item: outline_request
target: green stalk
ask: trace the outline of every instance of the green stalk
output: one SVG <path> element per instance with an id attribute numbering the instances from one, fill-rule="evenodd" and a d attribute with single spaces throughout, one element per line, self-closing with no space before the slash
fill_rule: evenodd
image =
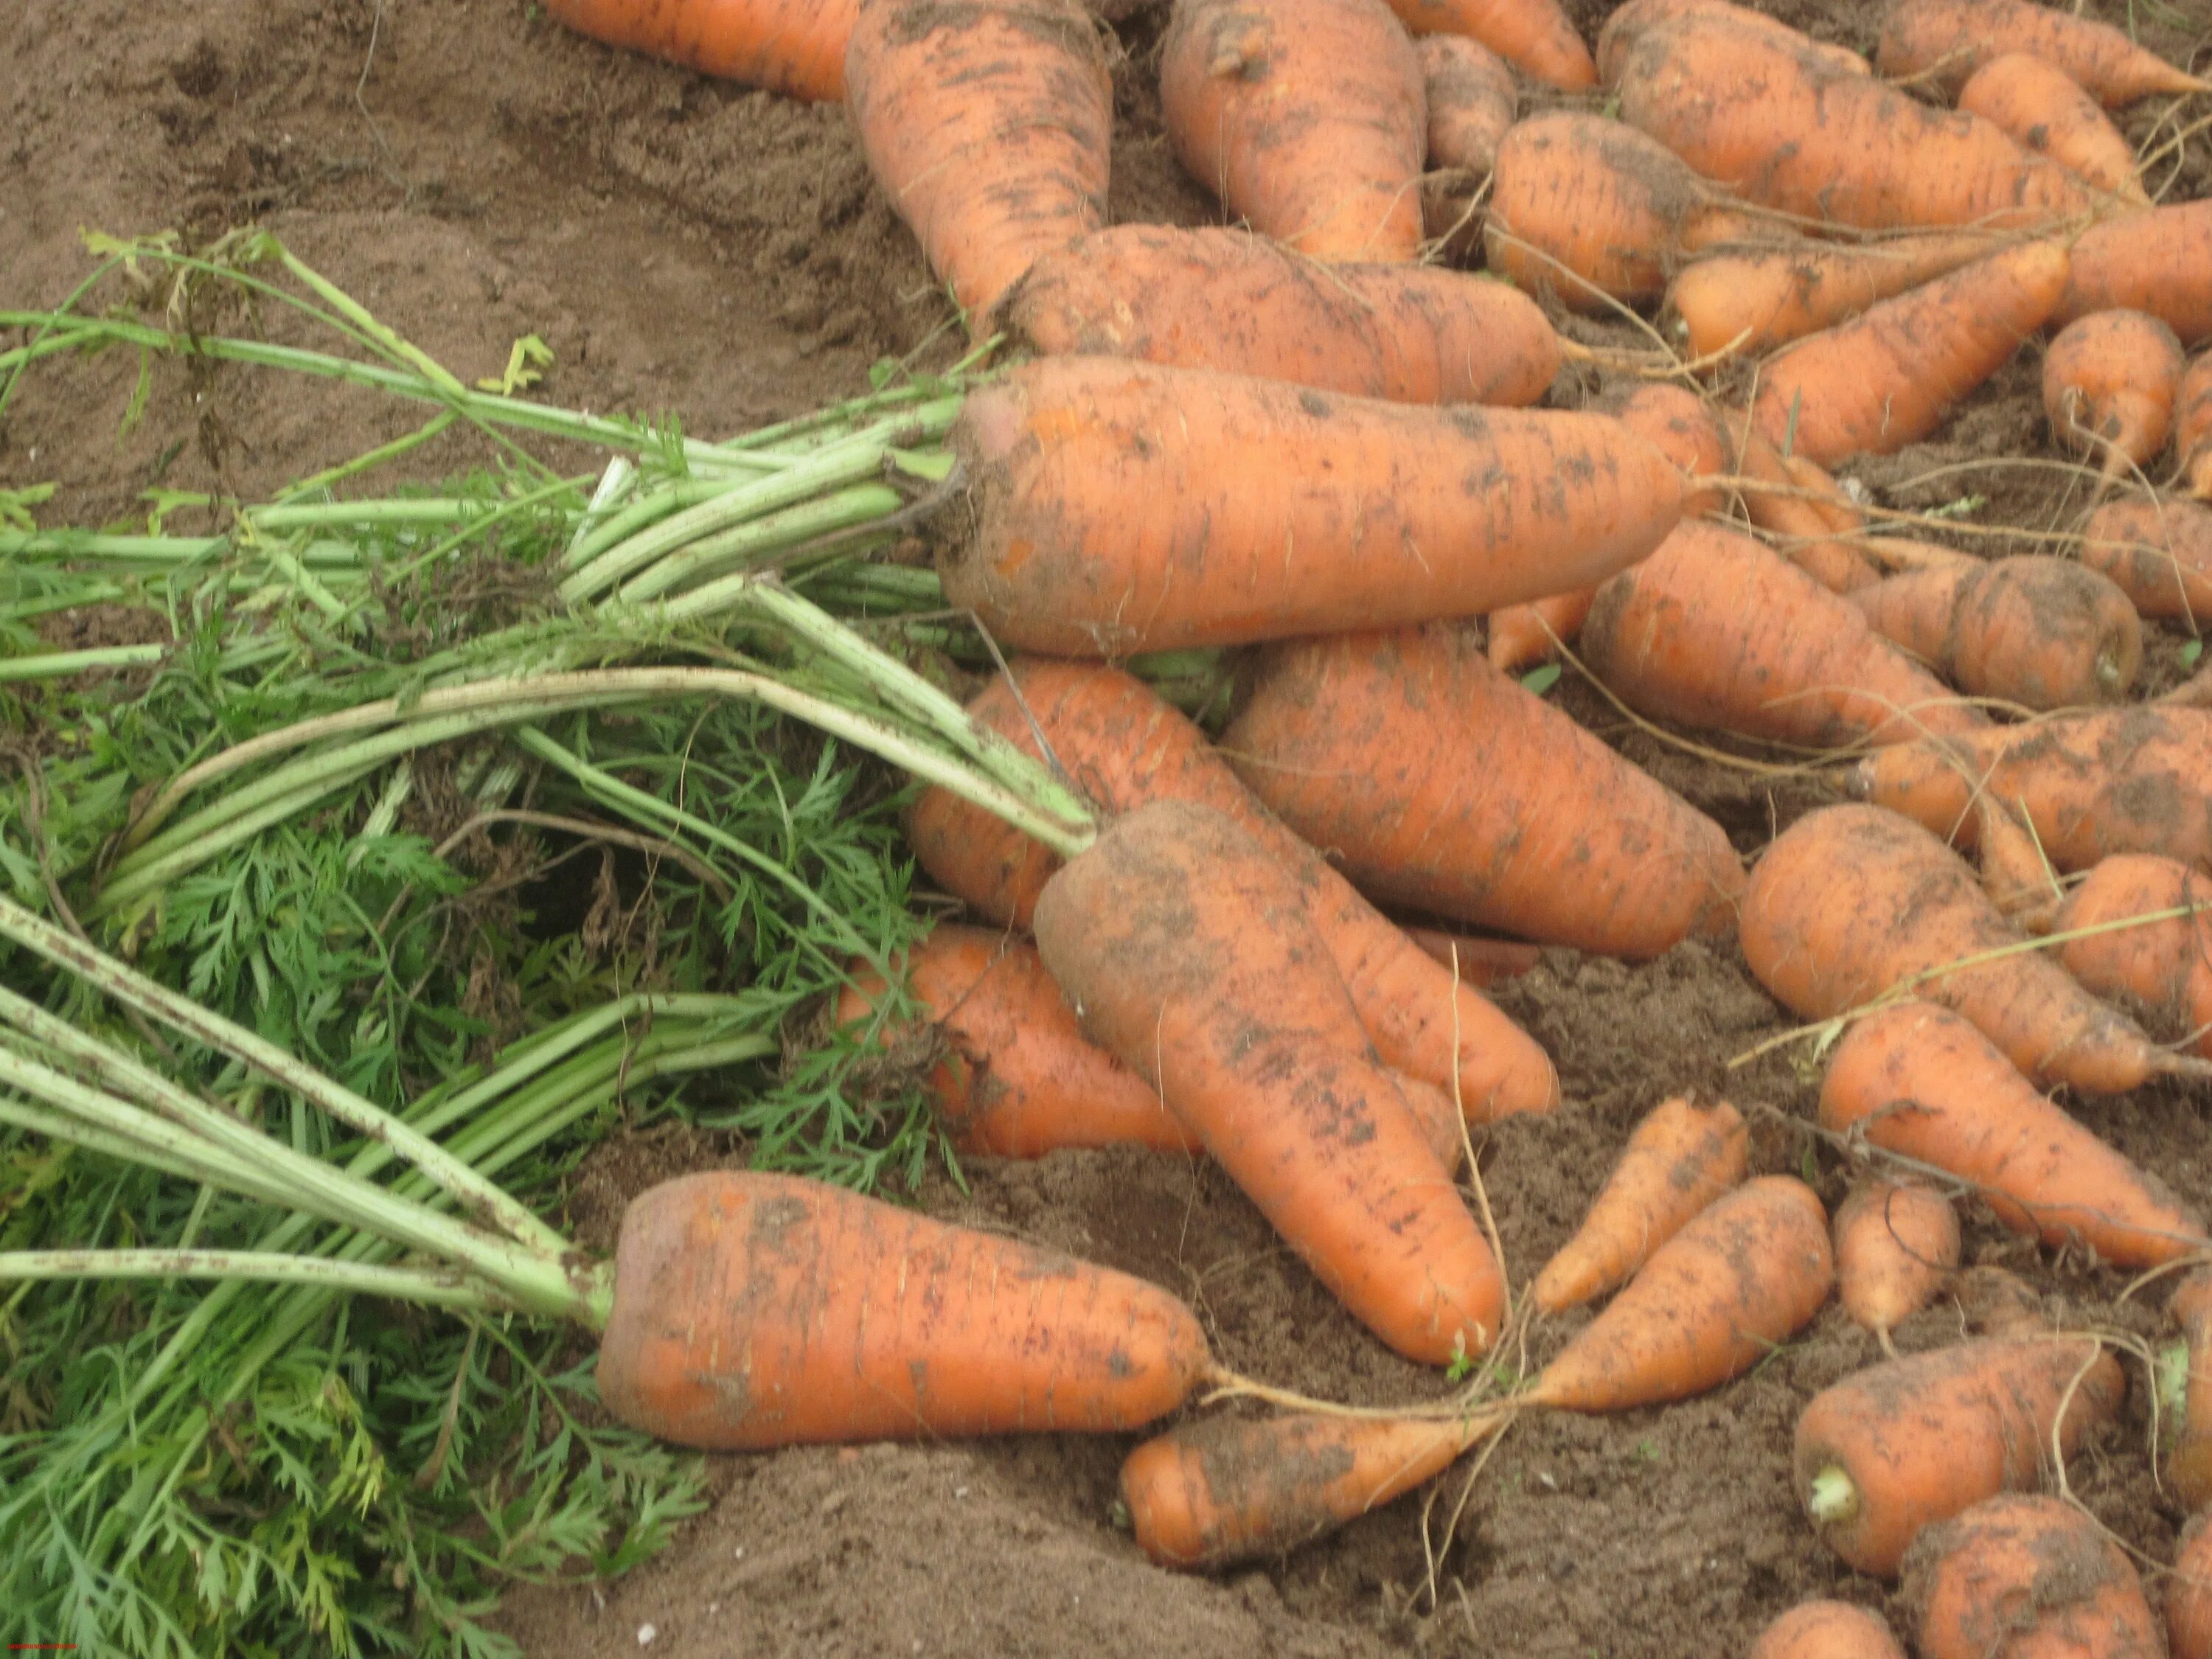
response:
<path id="1" fill-rule="evenodd" d="M 324 1258 L 237 1250 L 137 1249 L 0 1252 L 0 1282 L 46 1279 L 199 1278 L 307 1285 L 337 1292 L 380 1296 L 427 1305 L 491 1313 L 513 1310 L 502 1300 L 453 1271 L 332 1261 Z"/>
<path id="2" fill-rule="evenodd" d="M 301 480 L 287 488 L 279 497 L 279 503 L 317 495 L 352 477 L 360 476 L 400 458 L 441 435 L 459 420 L 458 411 L 449 407 L 438 412 L 415 431 Z"/>
<path id="3" fill-rule="evenodd" d="M 722 477 L 693 477 L 672 480 L 641 494 L 638 498 L 593 523 L 579 524 L 580 535 L 564 552 L 559 567 L 571 571 L 581 568 L 611 546 L 679 511 L 734 492 L 746 482 Z"/>
<path id="4" fill-rule="evenodd" d="M 0 683 L 14 683 L 64 677 L 96 669 L 150 665 L 163 660 L 171 647 L 156 642 L 142 645 L 110 647 L 40 655 L 0 659 Z"/>
<path id="5" fill-rule="evenodd" d="M 617 597 L 624 603 L 651 600 L 675 588 L 719 574 L 732 565 L 755 565 L 787 550 L 883 520 L 900 508 L 904 499 L 887 484 L 854 484 L 817 499 L 700 539 L 672 553 L 624 583 Z"/>

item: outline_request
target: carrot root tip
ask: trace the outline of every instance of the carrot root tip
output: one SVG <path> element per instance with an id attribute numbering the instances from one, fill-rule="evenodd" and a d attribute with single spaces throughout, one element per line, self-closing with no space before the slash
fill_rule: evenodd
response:
<path id="1" fill-rule="evenodd" d="M 1809 1484 L 1805 1506 L 1809 1517 L 1818 1525 L 1847 1525 L 1856 1517 L 1860 1505 L 1860 1494 L 1849 1473 L 1839 1466 L 1831 1465 L 1822 1468 Z"/>

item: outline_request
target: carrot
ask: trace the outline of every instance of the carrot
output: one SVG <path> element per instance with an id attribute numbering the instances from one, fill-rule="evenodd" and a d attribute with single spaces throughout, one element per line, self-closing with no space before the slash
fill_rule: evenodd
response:
<path id="1" fill-rule="evenodd" d="M 1440 964 L 1455 969 L 1462 982 L 1478 989 L 1486 988 L 1532 971 L 1540 962 L 1542 952 L 1539 946 L 1521 942 L 1469 935 L 1429 927 L 1409 926 L 1402 928 L 1407 938 Z"/>
<path id="2" fill-rule="evenodd" d="M 1429 167 L 1460 168 L 1486 177 L 1492 169 L 1500 143 L 1517 117 L 1518 94 L 1510 72 L 1494 53 L 1468 35 L 1431 33 L 1417 39 L 1416 51 L 1422 70 L 1427 117 L 1425 153 Z"/>
<path id="3" fill-rule="evenodd" d="M 1059 1148 L 1131 1144 L 1194 1152 L 1200 1145 L 1134 1073 L 1087 1041 L 1032 945 L 998 932 L 941 923 L 908 953 L 905 964 L 915 996 L 927 1012 L 934 1033 L 886 1032 L 895 1055 L 903 1045 L 942 1053 L 924 1079 L 938 1118 L 956 1151 L 1017 1158 L 1037 1158 Z M 852 981 L 839 998 L 835 1019 L 842 1026 L 864 1025 L 881 1006 L 886 988 L 881 979 L 856 958 Z"/>
<path id="4" fill-rule="evenodd" d="M 2036 1482 L 2057 1431 L 2059 1446 L 2069 1455 L 2090 1431 L 2115 1416 L 2125 1395 L 2125 1377 L 2117 1361 L 2092 1337 L 2024 1334 L 1978 1339 L 1878 1364 L 1828 1387 L 1806 1405 L 1795 1428 L 1792 1466 L 1801 1500 L 1820 1539 L 1853 1569 L 1879 1577 L 1893 1577 L 1922 1531 L 2002 1492 L 2021 1490 Z"/>
<path id="5" fill-rule="evenodd" d="M 1436 1365 L 1485 1351 L 1498 1330 L 1504 1286 L 1496 1260 L 1389 1073 L 1346 1051 L 1361 1027 L 1296 884 L 1258 842 L 1223 815 L 1179 801 L 1158 801 L 1121 816 L 1050 878 L 1036 907 L 1039 951 L 1092 1037 L 1149 1081 L 1322 1282 L 1373 1332 L 1404 1357 Z"/>
<path id="6" fill-rule="evenodd" d="M 1533 78 L 1562 90 L 1579 90 L 1596 84 L 1596 71 L 1585 46 L 1556 0 L 1389 0 L 1404 25 L 1417 35 L 1447 33 L 1470 36 Z"/>
<path id="7" fill-rule="evenodd" d="M 1904 1652 L 1881 1617 L 1867 1609 L 1838 1601 L 1817 1600 L 1799 1604 L 1768 1625 L 1750 1650 L 1747 1659 L 1905 1659 Z"/>
<path id="8" fill-rule="evenodd" d="M 1832 593 L 1849 593 L 1879 580 L 1881 574 L 1855 539 L 1844 540 L 1863 525 L 1831 476 L 1802 455 L 1783 456 L 1759 434 L 1747 414 L 1728 409 L 1720 416 L 1734 443 L 1745 510 L 1753 525 L 1778 537 L 1784 556 Z"/>
<path id="9" fill-rule="evenodd" d="M 1981 887 L 2001 917 L 2021 933 L 2040 936 L 2051 932 L 2063 893 L 2021 808 L 1984 793 L 1974 801 Z"/>
<path id="10" fill-rule="evenodd" d="M 2069 895 L 2057 921 L 2057 932 L 2109 927 L 2062 944 L 2060 958 L 2069 973 L 2097 994 L 2140 1006 L 2156 1034 L 2193 1044 L 2197 1052 L 2212 1058 L 2212 878 L 2165 857 L 2121 854 L 2101 860 Z M 2197 913 L 2120 927 L 2117 924 L 2192 906 Z"/>
<path id="11" fill-rule="evenodd" d="M 2134 149 L 2094 99 L 2060 67 L 2036 56 L 2014 52 L 1987 58 L 1967 81 L 1959 94 L 1958 107 L 1990 121 L 2030 152 L 2045 155 L 2087 182 L 2134 205 L 2147 208 L 2152 204 L 2138 177 Z"/>
<path id="12" fill-rule="evenodd" d="M 1220 198 L 1231 215 L 1307 255 L 1327 261 L 1410 262 L 1417 258 L 1422 233 L 1419 191 L 1426 125 L 1420 64 L 1411 44 L 1381 0 L 1176 0 L 1162 48 L 1159 92 L 1169 136 L 1185 168 Z"/>
<path id="13" fill-rule="evenodd" d="M 2018 727 L 1992 728 L 1936 743 L 1917 743 L 1865 757 L 1844 775 L 1848 793 L 1904 814 L 1938 834 L 1971 846 L 1975 828 L 1970 806 L 1976 793 L 1984 791 L 2023 808 L 2044 852 L 2060 872 L 2079 872 L 2116 853 L 2154 853 L 2212 871 L 2212 710 L 2160 706 L 2059 715 Z"/>
<path id="14" fill-rule="evenodd" d="M 2197 1063 L 2160 1054 L 2134 1023 L 2086 993 L 2043 953 L 2017 949 L 2022 936 L 1996 912 L 1968 866 L 1932 834 L 1905 817 L 1879 807 L 1850 805 L 1816 810 L 1778 837 L 1754 867 L 1741 908 L 1741 941 L 1752 973 L 1786 1006 L 1810 1019 L 1832 1018 L 1900 989 L 1956 1011 L 1987 1035 L 2023 1073 L 2100 1095 L 2124 1092 L 2164 1072 L 2193 1072 Z"/>
<path id="15" fill-rule="evenodd" d="M 845 52 L 861 0 L 547 0 L 546 10 L 557 22 L 607 45 L 635 51 L 691 70 L 811 100 L 834 102 L 843 100 Z"/>
<path id="16" fill-rule="evenodd" d="M 2212 507 L 2180 499 L 2112 501 L 2095 511 L 2084 527 L 2083 563 L 2120 586 L 2142 617 L 2182 620 L 2196 629 L 2212 618 Z"/>
<path id="17" fill-rule="evenodd" d="M 1884 76 L 1926 78 L 1948 96 L 1994 56 L 2030 53 L 2056 65 L 2109 108 L 2157 94 L 2184 94 L 2212 88 L 2135 44 L 2120 30 L 2025 0 L 1901 0 L 1890 10 L 1879 42 L 1875 65 Z"/>
<path id="18" fill-rule="evenodd" d="M 2177 392 L 2175 423 L 2176 447 L 2183 490 L 2201 501 L 2212 502 L 2212 350 L 2200 355 L 2187 368 Z"/>
<path id="19" fill-rule="evenodd" d="M 846 62 L 848 106 L 872 173 L 978 331 L 997 301 L 1041 253 L 1105 224 L 1112 94 L 1109 77 L 1093 22 L 1078 0 L 987 0 L 952 8 L 931 0 L 867 0 L 859 9 Z"/>
<path id="20" fill-rule="evenodd" d="M 2184 1337 L 2182 1357 L 2185 1369 L 2179 1423 L 2166 1430 L 2172 1443 L 2165 1478 L 2185 1507 L 2194 1512 L 2212 1504 L 2212 1274 L 2201 1267 L 2184 1278 L 2170 1300 L 2170 1310 Z"/>
<path id="21" fill-rule="evenodd" d="M 2096 224 L 2075 240 L 2070 250 L 2071 275 L 2051 320 L 2061 325 L 2096 312 L 2124 309 L 2146 313 L 2166 323 L 2185 348 L 2212 341 L 2212 198 L 2128 214 Z"/>
<path id="22" fill-rule="evenodd" d="M 1444 624 L 1382 634 L 1333 635 L 1267 648 L 1244 705 L 1222 738 L 1222 749 L 1243 783 L 1298 836 L 1321 850 L 1364 891 L 1397 904 L 1547 943 L 1638 959 L 1659 955 L 1692 934 L 1723 937 L 1732 928 L 1742 867 L 1723 830 L 1561 713 L 1489 665 L 1468 632 Z"/>
<path id="23" fill-rule="evenodd" d="M 1887 454 L 1934 433 L 1955 404 L 1984 383 L 2051 315 L 2067 282 L 2069 256 L 2054 243 L 2032 243 L 2010 248 L 1873 307 L 1858 318 L 1800 340 L 1763 365 L 1753 412 L 1763 436 L 1786 453 L 1802 453 L 1826 465 L 1855 453 Z"/>
<path id="24" fill-rule="evenodd" d="M 2045 1330 L 2045 1324 L 2038 1293 L 2015 1273 L 1988 1263 L 1966 1267 L 1954 1276 L 1953 1296 L 1966 1322 L 1966 1329 L 1977 1334 L 2010 1336 Z"/>
<path id="25" fill-rule="evenodd" d="M 1855 1185 L 1835 1214 L 1834 1241 L 1842 1305 L 1855 1322 L 1876 1334 L 1887 1351 L 1891 1328 L 1929 1302 L 1960 1265 L 1960 1236 L 1956 1212 L 1947 1197 L 1925 1184 L 1873 1179 Z"/>
<path id="26" fill-rule="evenodd" d="M 1560 1100 L 1557 1075 L 1542 1049 L 1473 988 L 1471 974 L 1455 977 L 1377 912 L 1318 853 L 1291 833 L 1244 789 L 1198 729 L 1133 676 L 1101 665 L 1017 659 L 1007 678 L 994 683 L 968 705 L 972 718 L 1035 756 L 1047 744 L 1056 763 L 1110 813 L 1125 813 L 1153 800 L 1188 800 L 1227 815 L 1262 843 L 1297 884 L 1372 1041 L 1388 1066 L 1457 1097 L 1469 1121 L 1554 1109 Z M 979 911 L 1001 924 L 1026 925 L 1056 860 L 1040 844 L 941 788 L 921 793 L 908 813 L 908 831 L 926 870 Z"/>
<path id="27" fill-rule="evenodd" d="M 1095 657 L 1468 616 L 1598 580 L 1648 553 L 1674 525 L 1684 491 L 1680 472 L 1656 449 L 1607 417 L 1562 411 L 1430 410 L 1338 397 L 1264 380 L 1098 359 L 1066 358 L 1028 362 L 968 394 L 951 441 L 970 485 L 957 509 L 937 517 L 939 567 L 950 604 L 972 610 L 995 638 L 1024 650 Z"/>
<path id="28" fill-rule="evenodd" d="M 1697 260 L 1676 273 L 1667 292 L 1667 309 L 1680 320 L 1689 352 L 1703 360 L 1729 350 L 1751 358 L 1838 324 L 1878 303 L 1989 255 L 1990 239 L 1969 233 L 1929 233 L 1856 245 L 1806 242 L 1783 247 L 1720 253 Z"/>
<path id="29" fill-rule="evenodd" d="M 1932 109 L 1869 76 L 1844 70 L 1765 30 L 1694 15 L 1638 33 L 1623 59 L 1618 84 L 1622 117 L 1680 155 L 1698 173 L 1754 203 L 1805 218 L 1874 228 L 1958 225 L 2021 226 L 2091 209 L 2092 195 L 2062 167 L 2023 150 L 1996 126 L 1970 114 Z"/>
<path id="30" fill-rule="evenodd" d="M 1990 562 L 1960 559 L 1894 575 L 1850 595 L 1876 632 L 1899 646 L 1965 691 L 2041 710 L 2125 699 L 2141 669 L 2143 647 L 2140 617 L 2125 593 L 2110 580 L 2076 562 L 2045 556 L 2020 556 Z"/>
<path id="31" fill-rule="evenodd" d="M 2024 1659 L 2165 1659 L 2165 1644 L 2129 1558 L 2090 1515 L 2074 1504 L 2041 1496 L 2004 1496 L 1987 1500 L 1923 1534 L 1906 1567 L 1906 1598 L 1917 1609 L 1916 1644 L 1923 1659 L 1989 1659 L 2000 1653 Z"/>
<path id="32" fill-rule="evenodd" d="M 1908 1000 L 1856 1021 L 1836 1048 L 1820 1094 L 1820 1120 L 1831 1131 L 1862 1133 L 1874 1145 L 1972 1182 L 2003 1224 L 2055 1247 L 2079 1242 L 2119 1267 L 2160 1266 L 2207 1243 L 2203 1222 L 2155 1178 L 2139 1170 L 2043 1096 L 1966 1018 L 1928 1003 Z"/>
<path id="33" fill-rule="evenodd" d="M 2166 1629 L 2172 1659 L 2212 1659 L 2212 1514 L 2199 1512 L 2184 1528 L 2166 1595 Z"/>
<path id="34" fill-rule="evenodd" d="M 2061 446 L 2094 459 L 2101 456 L 2108 477 L 2139 469 L 2160 453 L 2166 441 L 2185 360 L 2179 341 L 2166 324 L 2140 312 L 2114 311 L 2091 313 L 2068 325 L 2054 337 L 2045 358 L 2043 401 L 2054 437 Z"/>
<path id="35" fill-rule="evenodd" d="M 599 1396 L 617 1419 L 662 1439 L 711 1449 L 753 1449 L 807 1443 L 1052 1431 L 1110 1431 L 1135 1427 L 1176 1408 L 1212 1370 L 1202 1328 L 1182 1301 L 1155 1285 L 1012 1240 L 956 1226 L 816 1182 L 769 1174 L 714 1170 L 656 1185 L 628 1206 L 617 1249 L 612 1308 L 596 1366 Z"/>
<path id="36" fill-rule="evenodd" d="M 1640 1121 L 1577 1233 L 1544 1265 L 1530 1291 L 1538 1308 L 1553 1314 L 1602 1296 L 1629 1279 L 1658 1248 L 1719 1195 L 1742 1182 L 1747 1158 L 1748 1133 L 1738 1112 L 1723 1100 L 1702 1108 L 1685 1097 L 1664 1101 Z"/>
<path id="37" fill-rule="evenodd" d="M 1857 609 L 1752 539 L 1711 523 L 1682 525 L 1650 558 L 1601 586 L 1581 632 L 1580 653 L 1591 672 L 1632 708 L 1655 717 L 1812 747 L 1832 747 L 1862 740 L 1897 744 L 1921 731 L 1965 732 L 1981 725 L 1981 717 L 1870 629 Z"/>
<path id="38" fill-rule="evenodd" d="M 1819 41 L 1762 13 L 1726 0 L 1631 0 L 1609 15 L 1597 38 L 1596 63 L 1601 82 L 1610 87 L 1617 82 L 1629 48 L 1640 33 L 1685 17 L 1713 18 L 1762 31 L 1791 49 L 1808 52 L 1838 70 L 1863 75 L 1871 74 L 1871 66 L 1861 54 L 1839 46 Z"/>
<path id="39" fill-rule="evenodd" d="M 1506 285 L 1442 269 L 1395 265 L 1316 266 L 1263 238 L 1233 231 L 1127 224 L 1092 234 L 1042 254 L 1007 297 L 1004 319 L 1017 339 L 1045 355 L 1109 356 L 1285 380 L 1358 396 L 1412 403 L 1530 404 L 1548 390 L 1561 364 L 1559 340 L 1538 306 Z"/>

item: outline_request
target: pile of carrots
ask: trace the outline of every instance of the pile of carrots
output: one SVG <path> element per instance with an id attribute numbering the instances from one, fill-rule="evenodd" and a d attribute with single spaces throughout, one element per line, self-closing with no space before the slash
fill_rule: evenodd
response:
<path id="1" fill-rule="evenodd" d="M 951 434 L 957 479 L 923 530 L 949 605 L 972 615 L 1009 659 L 968 707 L 973 722 L 1044 761 L 1097 811 L 1094 832 L 1052 848 L 938 787 L 910 806 L 915 856 L 970 919 L 939 927 L 905 964 L 919 1027 L 886 984 L 858 973 L 836 1017 L 869 1042 L 920 1038 L 925 1081 L 959 1151 L 1012 1158 L 1121 1143 L 1216 1160 L 1330 1292 L 1398 1354 L 1455 1370 L 1610 1296 L 1540 1369 L 1379 1413 L 1293 1398 L 1216 1368 L 1194 1316 L 1169 1292 L 1073 1263 L 999 1263 L 995 1243 L 758 1177 L 702 1177 L 632 1212 L 601 1389 L 625 1419 L 698 1445 L 1146 1425 L 1213 1386 L 1269 1407 L 1190 1415 L 1130 1453 L 1121 1485 L 1138 1541 L 1158 1561 L 1206 1567 L 1291 1547 L 1419 1485 L 1528 1411 L 1615 1412 L 1720 1387 L 1813 1319 L 1832 1292 L 1891 1356 L 1807 1405 L 1794 1454 L 1810 1534 L 1861 1573 L 1908 1578 L 1923 1655 L 2162 1650 L 2135 1567 L 2049 1486 L 2063 1456 L 2118 1413 L 2128 1382 L 2112 1351 L 1979 1281 L 1971 1340 L 1899 1356 L 1891 1333 L 1940 1294 L 1968 1295 L 1957 1200 L 1978 1200 L 2002 1227 L 2127 1268 L 2166 1268 L 2212 1251 L 2204 1217 L 2054 1100 L 2212 1079 L 2212 698 L 2138 696 L 2148 653 L 2212 613 L 2212 201 L 2170 201 L 2172 145 L 2136 155 L 2110 112 L 2212 90 L 2112 27 L 2026 0 L 1893 0 L 1871 60 L 1727 0 L 1629 0 L 1585 43 L 1555 0 L 1173 0 L 1155 63 L 1115 64 L 1079 0 L 548 0 L 555 17 L 599 39 L 848 110 L 871 168 L 979 339 L 1004 337 L 1009 363 L 970 392 Z M 1745 1119 L 1725 1102 L 1669 1098 L 1638 1127 L 1582 1231 L 1517 1297 L 1466 1160 L 1485 1125 L 1563 1105 L 1553 1059 L 1481 993 L 1547 945 L 1644 961 L 1692 939 L 1734 947 L 1773 998 L 1820 1033 L 1820 1131 L 1863 1169 L 1832 1219 L 1802 1181 L 1751 1172 Z M 2040 362 L 2050 464 L 2077 464 L 2083 520 L 2029 554 L 1984 559 L 1872 500 L 1847 464 L 1922 441 L 2024 351 Z M 1840 757 L 1834 796 L 1746 857 L 1719 826 L 1515 678 L 1565 654 L 1637 720 Z M 1108 223 L 1115 76 L 1154 72 L 1174 154 L 1222 205 L 1223 228 Z M 2173 1480 L 2212 1498 L 2212 1289 L 2184 1281 L 2189 1381 Z M 1229 724 L 1202 730 L 1122 665 L 1187 647 L 1233 650 Z M 1827 1602 L 1797 1609 L 1760 1642 L 1766 1659 L 1899 1652 L 1878 1618 Z M 2212 1654 L 2212 1527 L 2165 1598 L 2176 1654 Z"/>

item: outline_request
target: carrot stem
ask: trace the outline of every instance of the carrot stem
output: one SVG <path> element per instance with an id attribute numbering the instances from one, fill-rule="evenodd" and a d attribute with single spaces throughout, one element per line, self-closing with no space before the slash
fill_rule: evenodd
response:
<path id="1" fill-rule="evenodd" d="M 121 1249 L 0 1252 L 0 1283 L 27 1280 L 100 1278 L 239 1279 L 312 1285 L 329 1290 L 380 1296 L 428 1305 L 486 1312 L 511 1311 L 509 1303 L 453 1270 L 406 1268 L 276 1253 L 216 1249 Z"/>
<path id="2" fill-rule="evenodd" d="M 1817 1525 L 1845 1524 L 1856 1514 L 1859 1505 L 1859 1492 L 1846 1469 L 1832 1464 L 1820 1469 L 1810 1483 L 1805 1505 L 1809 1516 Z"/>

